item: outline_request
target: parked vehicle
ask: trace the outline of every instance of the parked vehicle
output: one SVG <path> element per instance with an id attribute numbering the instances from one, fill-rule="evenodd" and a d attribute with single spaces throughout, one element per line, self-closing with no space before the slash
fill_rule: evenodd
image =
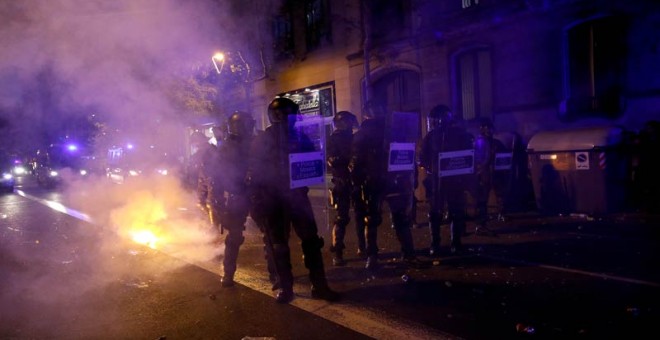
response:
<path id="1" fill-rule="evenodd" d="M 37 151 L 34 164 L 34 174 L 38 184 L 43 187 L 51 189 L 59 186 L 67 181 L 72 181 L 86 178 L 95 173 L 101 173 L 100 167 L 95 164 L 93 157 L 80 155 L 80 151 L 70 145 L 52 144 L 47 148 Z"/>
<path id="2" fill-rule="evenodd" d="M 106 176 L 113 182 L 119 184 L 157 176 L 178 176 L 180 172 L 180 165 L 173 159 L 164 154 L 153 151 L 140 152 L 132 150 L 126 150 L 123 148 L 114 148 L 109 150 L 108 157 L 108 166 L 106 170 Z"/>
<path id="3" fill-rule="evenodd" d="M 0 157 L 0 190 L 3 192 L 13 192 L 15 185 L 15 178 L 13 174 L 13 162 L 9 159 L 7 155 L 2 154 Z"/>

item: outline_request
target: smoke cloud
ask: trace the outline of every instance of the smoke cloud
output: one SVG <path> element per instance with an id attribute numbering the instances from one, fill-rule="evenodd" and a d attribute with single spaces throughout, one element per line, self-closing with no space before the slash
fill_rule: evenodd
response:
<path id="1" fill-rule="evenodd" d="M 14 147 L 35 141 L 33 148 L 39 147 L 39 142 L 49 142 L 44 135 L 54 139 L 67 132 L 63 122 L 87 117 L 96 114 L 113 127 L 118 127 L 134 135 L 150 134 L 156 126 L 168 132 L 170 124 L 181 124 L 180 117 L 186 113 L 172 106 L 169 90 L 173 81 L 181 80 L 199 68 L 211 69 L 211 57 L 215 51 L 234 48 L 245 43 L 244 37 L 252 37 L 254 33 L 237 29 L 264 13 L 251 13 L 238 1 L 127 0 L 123 1 L 83 0 L 0 0 L 0 83 L 0 117 Z M 156 136 L 165 141 L 167 136 Z M 271 6 L 259 6 L 263 10 Z"/>
<path id="2" fill-rule="evenodd" d="M 90 121 L 104 125 L 108 143 L 93 145 L 96 149 L 88 151 L 102 158 L 106 156 L 107 146 L 130 139 L 139 148 L 160 147 L 181 162 L 181 152 L 190 112 L 186 112 L 172 102 L 172 84 L 183 81 L 201 69 L 212 69 L 211 57 L 217 50 L 245 48 L 248 43 L 263 44 L 254 31 L 247 32 L 238 28 L 254 28 L 266 11 L 277 8 L 277 4 L 259 1 L 205 0 L 0 0 L 0 128 L 0 150 L 25 156 L 51 143 L 83 134 L 79 128 Z M 199 212 L 184 211 L 181 207 L 194 207 L 195 197 L 189 190 L 184 190 L 178 178 L 173 176 L 145 177 L 134 184 L 115 185 L 102 176 L 81 181 L 70 179 L 65 184 L 64 199 L 77 209 L 90 215 L 96 223 L 122 237 L 129 238 L 140 228 L 151 229 L 160 237 L 154 247 L 191 262 L 208 260 L 218 255 L 219 248 L 210 244 L 213 236 L 208 230 L 209 222 L 199 218 Z M 115 249 L 114 239 L 99 245 L 99 250 L 108 253 L 107 249 Z M 108 271 L 113 269 L 105 263 L 101 268 Z"/>

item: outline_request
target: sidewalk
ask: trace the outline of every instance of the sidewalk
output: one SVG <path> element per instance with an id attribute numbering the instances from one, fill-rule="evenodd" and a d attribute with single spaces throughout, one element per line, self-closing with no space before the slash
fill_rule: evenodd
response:
<path id="1" fill-rule="evenodd" d="M 413 228 L 415 246 L 421 258 L 428 260 L 431 265 L 428 269 L 410 270 L 400 260 L 400 247 L 393 232 L 386 207 L 383 212 L 384 220 L 379 230 L 379 255 L 382 265 L 376 273 L 364 270 L 365 261 L 356 255 L 356 239 L 353 222 L 348 227 L 346 238 L 346 267 L 333 267 L 328 249 L 331 232 L 323 195 L 312 195 L 320 232 L 326 241 L 324 249 L 327 276 L 331 286 L 343 294 L 343 300 L 335 305 L 309 299 L 309 283 L 306 270 L 302 264 L 299 241 L 293 233 L 291 239 L 292 259 L 296 280 L 294 305 L 375 338 L 455 338 L 484 339 L 517 337 L 529 325 L 539 337 L 573 337 L 583 333 L 592 336 L 641 335 L 644 329 L 660 336 L 651 320 L 660 318 L 660 266 L 658 217 L 639 214 L 615 214 L 598 218 L 583 216 L 541 216 L 534 213 L 514 214 L 505 222 L 492 223 L 491 228 L 498 236 L 473 235 L 474 223 L 469 222 L 464 240 L 466 252 L 456 257 L 448 253 L 449 233 L 447 226 L 442 227 L 442 255 L 438 258 L 427 258 L 430 236 L 427 227 Z M 249 276 L 261 277 L 261 290 L 269 295 L 259 237 L 252 237 L 241 250 L 251 255 L 241 256 L 239 268 L 249 267 Z M 426 221 L 426 206 L 421 202 L 418 207 L 418 222 L 423 226 Z"/>

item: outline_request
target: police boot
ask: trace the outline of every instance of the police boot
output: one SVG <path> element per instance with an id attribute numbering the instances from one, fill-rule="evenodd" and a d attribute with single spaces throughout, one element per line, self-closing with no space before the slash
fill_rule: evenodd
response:
<path id="1" fill-rule="evenodd" d="M 325 274 L 321 250 L 323 243 L 323 239 L 319 237 L 314 237 L 313 239 L 304 241 L 302 242 L 302 246 L 305 266 L 309 271 L 309 277 L 312 284 L 311 293 L 312 298 L 325 300 L 330 302 L 339 300 L 340 297 L 338 293 L 329 288 Z"/>
<path id="2" fill-rule="evenodd" d="M 357 255 L 362 258 L 366 257 L 366 247 L 365 226 L 364 219 L 360 220 L 361 219 L 356 218 L 356 224 L 355 222 L 357 238 L 358 246 Z"/>
<path id="3" fill-rule="evenodd" d="M 431 237 L 431 242 L 429 252 L 429 256 L 436 257 L 440 256 L 441 234 L 441 215 L 438 213 L 429 214 L 429 226 Z"/>
<path id="4" fill-rule="evenodd" d="M 277 291 L 275 298 L 278 303 L 289 303 L 294 299 L 292 267 L 290 261 L 290 251 L 287 244 L 273 244 L 273 257 L 280 287 Z"/>
<path id="5" fill-rule="evenodd" d="M 453 221 L 450 226 L 451 232 L 451 246 L 450 250 L 452 254 L 459 254 L 463 252 L 463 248 L 461 239 L 462 233 L 464 229 L 464 222 Z"/>
<path id="6" fill-rule="evenodd" d="M 333 232 L 333 245 L 329 248 L 333 255 L 332 261 L 334 266 L 345 266 L 346 262 L 343 258 L 343 250 L 345 247 L 343 243 L 343 239 L 344 235 L 340 232 L 337 231 L 341 229 L 339 229 L 336 223 Z"/>
<path id="7" fill-rule="evenodd" d="M 339 249 L 336 249 L 334 252 L 332 261 L 334 266 L 344 266 L 346 265 L 346 261 L 343 258 L 343 250 Z"/>
<path id="8" fill-rule="evenodd" d="M 425 262 L 416 257 L 414 248 L 413 243 L 412 233 L 410 228 L 406 227 L 396 231 L 397 238 L 398 238 L 402 248 L 402 257 L 403 261 L 407 266 L 411 268 L 415 268 L 419 269 L 428 267 L 428 263 Z"/>
<path id="9" fill-rule="evenodd" d="M 234 276 L 236 269 L 237 265 L 237 261 L 240 245 L 244 242 L 244 238 L 241 234 L 237 234 L 230 231 L 225 240 L 225 254 L 223 262 L 224 275 L 221 280 L 222 287 L 230 287 L 234 286 Z"/>
<path id="10" fill-rule="evenodd" d="M 264 245 L 263 250 L 264 248 L 264 258 L 266 262 L 268 274 L 269 274 L 269 280 L 272 284 L 271 289 L 274 291 L 280 289 L 280 285 L 276 268 L 273 254 L 270 247 L 268 245 L 268 240 L 264 234 L 263 238 Z"/>
<path id="11" fill-rule="evenodd" d="M 377 255 L 369 255 L 367 258 L 366 262 L 365 269 L 372 271 L 373 271 L 379 268 L 378 257 Z"/>
<path id="12" fill-rule="evenodd" d="M 497 236 L 496 233 L 486 226 L 486 222 L 478 222 L 475 228 L 475 235 L 492 236 Z"/>

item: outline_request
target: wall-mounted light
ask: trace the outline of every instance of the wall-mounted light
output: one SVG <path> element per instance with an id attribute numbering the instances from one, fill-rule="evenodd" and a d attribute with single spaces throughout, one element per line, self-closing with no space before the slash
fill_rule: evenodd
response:
<path id="1" fill-rule="evenodd" d="M 213 55 L 211 59 L 215 68 L 217 73 L 221 74 L 222 71 L 224 66 L 225 61 L 225 57 L 223 53 L 219 52 Z M 220 63 L 220 66 L 218 66 L 218 63 Z"/>

